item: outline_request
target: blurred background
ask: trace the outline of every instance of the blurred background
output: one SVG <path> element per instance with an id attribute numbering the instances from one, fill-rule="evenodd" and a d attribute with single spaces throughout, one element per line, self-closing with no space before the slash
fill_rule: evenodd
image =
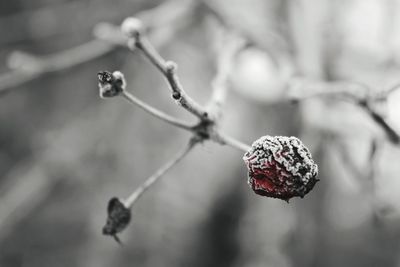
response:
<path id="1" fill-rule="evenodd" d="M 399 142 L 388 138 L 384 128 L 358 103 L 341 97 L 347 93 L 367 101 L 371 109 L 388 123 L 395 131 L 400 132 L 400 90 L 386 91 L 400 82 L 400 0 L 239 0 L 227 1 L 66 0 L 0 1 L 0 266 L 261 266 L 285 267 L 290 266 L 400 266 L 400 159 Z M 110 24 L 119 25 L 125 17 L 136 14 L 149 26 L 150 39 L 165 58 L 175 60 L 179 66 L 179 75 L 187 92 L 200 103 L 206 103 L 211 92 L 210 83 L 216 72 L 215 49 L 220 44 L 221 21 L 250 40 L 250 45 L 238 55 L 230 80 L 231 91 L 225 105 L 222 129 L 249 144 L 262 135 L 296 135 L 310 148 L 319 168 L 320 181 L 304 199 L 292 199 L 289 203 L 256 195 L 248 188 L 246 169 L 239 151 L 207 142 L 196 148 L 141 199 L 132 211 L 132 222 L 121 235 L 124 247 L 100 233 L 106 219 L 106 203 L 112 196 L 125 197 L 186 144 L 190 134 L 158 120 L 120 99 L 103 100 L 98 97 L 97 72 L 101 70 L 120 70 L 126 75 L 129 91 L 154 106 L 178 117 L 195 122 L 194 118 L 173 103 L 163 78 L 141 55 L 127 51 L 120 35 Z M 303 98 L 316 93 L 323 96 Z M 353 81 L 364 85 L 355 88 Z"/>

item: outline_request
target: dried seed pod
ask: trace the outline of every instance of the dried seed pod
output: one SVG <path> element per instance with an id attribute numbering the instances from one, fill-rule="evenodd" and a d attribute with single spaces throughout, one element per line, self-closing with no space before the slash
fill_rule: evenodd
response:
<path id="1" fill-rule="evenodd" d="M 126 82 L 124 76 L 120 71 L 116 71 L 112 73 L 107 71 L 100 71 L 102 72 L 98 72 L 99 88 L 100 97 L 102 98 L 106 98 L 113 97 L 118 95 L 124 91 L 126 87 Z"/>
<path id="2" fill-rule="evenodd" d="M 104 226 L 102 231 L 104 235 L 109 235 L 113 236 L 116 241 L 120 243 L 120 242 L 116 234 L 120 232 L 125 229 L 125 227 L 129 224 L 131 217 L 131 213 L 130 209 L 125 206 L 118 198 L 114 197 L 109 201 L 107 211 L 108 215 L 106 225 Z"/>
<path id="3" fill-rule="evenodd" d="M 314 162 L 309 151 L 301 141 L 297 137 L 275 136 L 269 136 L 267 135 L 260 138 L 253 143 L 249 151 L 245 153 L 243 158 L 248 168 L 248 182 L 255 193 L 264 196 L 282 199 L 287 201 L 291 198 L 297 196 L 303 198 L 314 186 L 318 180 L 316 177 L 318 173 L 318 167 Z"/>

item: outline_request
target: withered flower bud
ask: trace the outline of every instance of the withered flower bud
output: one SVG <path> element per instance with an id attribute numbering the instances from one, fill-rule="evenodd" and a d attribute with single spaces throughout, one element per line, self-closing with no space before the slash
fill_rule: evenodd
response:
<path id="1" fill-rule="evenodd" d="M 108 235 L 113 236 L 116 241 L 120 243 L 120 242 L 116 234 L 124 230 L 129 223 L 131 219 L 131 213 L 130 209 L 125 206 L 118 198 L 114 197 L 109 201 L 107 211 L 108 215 L 106 225 L 104 226 L 102 231 L 104 235 Z"/>
<path id="2" fill-rule="evenodd" d="M 98 72 L 98 76 L 99 84 L 98 82 L 99 89 L 99 93 L 101 98 L 106 98 L 113 97 L 118 95 L 124 91 L 126 87 L 126 82 L 124 76 L 120 71 L 116 71 L 112 73 L 107 71 L 100 71 L 102 72 Z"/>

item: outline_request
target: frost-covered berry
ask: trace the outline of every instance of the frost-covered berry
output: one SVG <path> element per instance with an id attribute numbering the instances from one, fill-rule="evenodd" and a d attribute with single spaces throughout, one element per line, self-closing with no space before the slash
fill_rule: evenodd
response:
<path id="1" fill-rule="evenodd" d="M 318 173 L 318 166 L 315 164 L 309 151 L 301 141 L 297 137 L 275 136 L 269 136 L 268 135 L 260 138 L 254 142 L 248 152 L 246 152 L 243 158 L 248 168 L 248 182 L 255 193 L 264 196 L 282 199 L 287 201 L 293 197 L 304 197 L 314 186 L 318 180 L 316 177 Z"/>
<path id="2" fill-rule="evenodd" d="M 98 79 L 99 93 L 101 98 L 106 98 L 113 97 L 118 95 L 124 91 L 126 87 L 126 82 L 124 76 L 120 71 L 116 71 L 112 73 L 111 73 L 107 71 L 102 71 L 98 73 Z"/>

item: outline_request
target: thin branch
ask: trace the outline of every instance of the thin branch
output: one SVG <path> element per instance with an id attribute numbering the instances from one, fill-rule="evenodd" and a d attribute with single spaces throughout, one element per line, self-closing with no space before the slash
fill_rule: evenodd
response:
<path id="1" fill-rule="evenodd" d="M 191 139 L 186 147 L 181 151 L 177 154 L 169 161 L 152 175 L 125 200 L 124 203 L 125 207 L 129 208 L 133 208 L 132 207 L 143 194 L 145 192 L 153 185 L 170 169 L 178 163 L 187 155 L 198 142 L 198 140 L 196 139 Z"/>
<path id="2" fill-rule="evenodd" d="M 400 83 L 396 83 L 396 84 L 392 86 L 384 92 L 383 97 L 387 97 L 391 94 L 400 89 Z"/>
<path id="3" fill-rule="evenodd" d="M 218 132 L 214 140 L 222 145 L 227 145 L 237 149 L 241 151 L 247 152 L 250 148 L 250 146 L 222 132 Z"/>
<path id="4" fill-rule="evenodd" d="M 234 33 L 230 33 L 226 38 L 225 42 L 219 47 L 217 63 L 217 72 L 211 84 L 213 89 L 211 98 L 208 107 L 209 113 L 211 117 L 212 115 L 214 120 L 219 120 L 222 114 L 222 107 L 227 95 L 228 85 L 229 79 L 234 65 L 235 57 L 244 46 L 246 43 L 244 39 Z"/>
<path id="5" fill-rule="evenodd" d="M 358 101 L 367 97 L 369 89 L 367 86 L 360 83 L 349 81 L 350 82 L 338 81 L 333 82 L 317 81 L 311 81 L 301 78 L 295 78 L 289 81 L 288 92 L 288 98 L 295 102 L 299 101 L 303 101 L 311 98 L 329 96 L 329 97 L 333 96 L 340 97 L 344 99 L 354 101 Z"/>
<path id="6" fill-rule="evenodd" d="M 247 151 L 249 147 L 241 142 L 224 134 L 219 133 L 215 124 L 214 121 L 210 121 L 206 119 L 201 119 L 196 125 L 191 125 L 167 114 L 157 109 L 142 101 L 130 93 L 126 91 L 126 81 L 123 74 L 118 71 L 111 73 L 107 71 L 98 72 L 100 95 L 103 98 L 108 98 L 118 96 L 122 96 L 130 103 L 138 106 L 145 111 L 154 116 L 177 127 L 187 130 L 193 133 L 195 138 L 199 140 L 204 140 L 209 139 L 222 145 L 228 145 L 242 150 Z"/>
<path id="7" fill-rule="evenodd" d="M 121 95 L 122 96 L 129 102 L 139 107 L 143 110 L 152 115 L 166 122 L 175 126 L 189 131 L 193 131 L 193 125 L 190 124 L 184 121 L 180 120 L 165 113 L 149 105 L 136 97 L 130 93 L 128 91 L 124 90 Z"/>
<path id="8" fill-rule="evenodd" d="M 390 141 L 395 144 L 399 144 L 400 142 L 400 136 L 394 128 L 379 114 L 372 109 L 368 102 L 364 102 L 359 104 L 370 116 L 376 123 L 377 124 L 383 129 L 387 136 Z"/>
<path id="9" fill-rule="evenodd" d="M 25 68 L 18 68 L 9 72 L 4 73 L 0 75 L 0 93 L 4 93 L 15 87 L 16 87 L 41 76 L 48 73 L 55 72 L 75 66 L 89 61 L 111 52 L 113 50 L 114 46 L 99 40 L 93 40 L 86 43 L 70 49 L 48 56 L 41 58 L 30 56 L 26 56 L 26 54 L 19 54 L 20 60 L 20 65 L 29 64 L 32 68 L 27 69 Z"/>
<path id="10" fill-rule="evenodd" d="M 263 36 L 261 37 L 254 34 L 243 26 L 244 24 L 239 19 L 235 19 L 235 17 L 230 18 L 224 11 L 223 6 L 218 6 L 217 2 L 209 0 L 201 0 L 199 2 L 205 13 L 210 15 L 214 17 L 219 23 L 227 29 L 233 29 L 249 43 L 253 44 L 261 48 L 270 54 L 278 48 L 281 50 L 288 50 L 290 46 L 282 35 L 272 29 L 268 31 L 267 36 Z"/>
<path id="11" fill-rule="evenodd" d="M 207 111 L 199 104 L 187 95 L 182 86 L 177 75 L 177 65 L 173 62 L 164 60 L 147 40 L 146 38 L 139 38 L 137 42 L 135 42 L 137 47 L 141 50 L 150 61 L 162 72 L 169 83 L 172 91 L 172 95 L 175 100 L 184 108 L 193 114 L 202 119 L 207 117 Z"/>
<path id="12" fill-rule="evenodd" d="M 168 82 L 172 91 L 172 97 L 184 108 L 202 120 L 207 119 L 208 115 L 207 111 L 199 104 L 187 95 L 182 86 L 176 73 L 177 69 L 176 63 L 169 61 L 167 61 L 162 57 L 148 40 L 145 35 L 141 21 L 134 18 L 127 18 L 122 25 L 122 31 L 126 33 L 129 37 L 128 46 L 131 50 L 139 49 L 154 66 L 164 75 Z"/>

